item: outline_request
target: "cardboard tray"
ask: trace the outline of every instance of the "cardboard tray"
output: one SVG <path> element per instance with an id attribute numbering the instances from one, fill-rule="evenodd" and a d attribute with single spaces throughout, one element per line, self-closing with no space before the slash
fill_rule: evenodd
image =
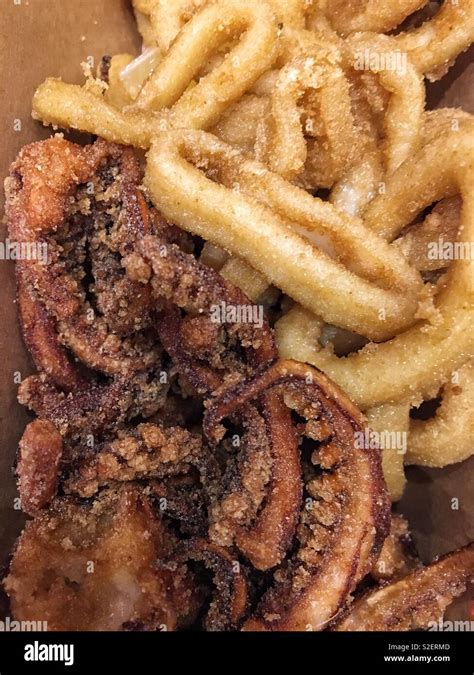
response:
<path id="1" fill-rule="evenodd" d="M 96 64 L 102 55 L 126 52 L 139 53 L 141 43 L 128 0 L 0 0 L 1 23 L 0 28 L 0 123 L 2 146 L 0 157 L 0 175 L 2 180 L 7 175 L 9 166 L 22 146 L 32 141 L 48 137 L 52 131 L 31 120 L 31 100 L 36 86 L 48 76 L 58 76 L 69 82 L 83 82 L 81 63 L 93 56 Z M 404 497 L 397 507 L 409 520 L 417 548 L 425 561 L 474 540 L 474 521 L 471 497 L 474 491 L 474 457 L 469 461 L 440 470 L 428 470 L 417 467 L 408 469 L 408 484 Z M 23 378 L 35 371 L 20 337 L 15 300 L 13 263 L 0 260 L 0 351 L 2 366 L 0 381 L 0 566 L 6 562 L 13 544 L 21 529 L 25 517 L 15 507 L 16 488 L 12 470 L 18 441 L 29 418 L 28 414 L 16 401 L 18 373 Z M 474 53 L 472 49 L 459 58 L 456 64 L 441 82 L 428 86 L 429 107 L 457 106 L 474 114 Z M 474 619 L 474 601 L 466 596 L 449 611 L 461 620 Z M 0 240 L 6 237 L 4 222 L 1 226 Z M 3 190 L 0 195 L 0 208 L 3 214 Z M 454 498 L 458 500 L 458 509 L 452 508 Z"/>

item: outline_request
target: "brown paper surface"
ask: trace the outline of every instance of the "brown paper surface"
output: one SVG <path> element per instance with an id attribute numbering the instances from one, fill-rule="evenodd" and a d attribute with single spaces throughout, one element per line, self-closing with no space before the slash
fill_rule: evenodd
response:
<path id="1" fill-rule="evenodd" d="M 58 76 L 69 82 L 82 82 L 80 63 L 93 56 L 96 64 L 102 55 L 124 52 L 139 53 L 140 41 L 128 0 L 0 0 L 0 123 L 2 146 L 0 157 L 0 175 L 2 181 L 19 149 L 27 143 L 49 136 L 52 132 L 31 119 L 31 99 L 37 85 L 48 76 Z M 474 461 L 473 457 L 470 461 L 441 470 L 428 470 L 417 467 L 408 469 L 409 482 L 403 499 L 396 508 L 408 517 L 417 547 L 425 561 L 474 540 L 474 524 L 472 504 Z M 0 351 L 2 362 L 0 381 L 0 565 L 5 562 L 23 522 L 22 514 L 13 507 L 16 492 L 12 469 L 18 442 L 29 416 L 16 402 L 17 386 L 14 382 L 14 373 L 20 373 L 23 378 L 32 372 L 32 365 L 21 340 L 17 323 L 12 263 L 0 260 Z M 456 64 L 442 81 L 428 87 L 428 107 L 457 106 L 474 113 L 474 54 L 472 49 L 459 58 Z M 451 612 L 461 619 L 468 619 L 468 601 L 466 597 Z M 21 120 L 21 130 L 14 131 L 16 120 Z M 0 240 L 5 238 L 5 226 L 1 225 Z M 0 207 L 3 213 L 3 191 L 0 192 Z M 454 499 L 458 500 L 459 509 L 453 509 Z"/>
<path id="2" fill-rule="evenodd" d="M 52 131 L 31 119 L 31 99 L 36 87 L 48 76 L 62 77 L 66 81 L 80 84 L 83 80 L 83 72 L 80 64 L 92 56 L 97 64 L 102 55 L 126 52 L 139 53 L 141 43 L 128 0 L 20 0 L 0 0 L 0 130 L 2 142 L 0 157 L 0 180 L 2 184 L 11 163 L 22 145 L 50 136 Z M 18 327 L 12 262 L 0 261 L 0 350 L 2 365 L 0 380 L 0 565 L 4 562 L 22 525 L 23 517 L 14 507 L 16 492 L 12 469 L 18 441 L 28 420 L 27 412 L 16 402 L 17 386 L 14 382 L 14 373 L 20 373 L 23 378 L 34 371 L 21 339 Z M 3 186 L 0 192 L 0 207 L 3 216 Z M 5 225 L 1 224 L 0 240 L 5 238 Z M 21 123 L 21 131 L 14 131 L 19 119 Z"/>

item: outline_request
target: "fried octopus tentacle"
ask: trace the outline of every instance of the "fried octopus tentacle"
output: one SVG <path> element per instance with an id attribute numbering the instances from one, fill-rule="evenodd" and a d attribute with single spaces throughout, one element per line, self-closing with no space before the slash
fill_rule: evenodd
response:
<path id="1" fill-rule="evenodd" d="M 72 474 L 65 483 L 65 493 L 76 493 L 83 497 L 90 497 L 102 487 L 115 482 L 126 482 L 146 478 L 161 478 L 188 473 L 193 466 L 197 466 L 205 474 L 205 451 L 200 437 L 178 427 L 162 428 L 156 424 L 140 424 L 136 430 L 119 432 L 117 438 L 87 456 L 75 466 Z"/>
<path id="2" fill-rule="evenodd" d="M 53 424 L 46 420 L 34 420 L 26 428 L 19 445 L 19 457 L 17 469 L 18 483 L 22 509 L 25 513 L 34 516 L 52 500 L 56 493 L 59 473 L 59 468 L 63 450 L 63 442 L 61 436 Z"/>
<path id="3" fill-rule="evenodd" d="M 39 371 L 46 374 L 49 380 L 57 386 L 66 391 L 70 391 L 85 385 L 85 380 L 81 377 L 77 365 L 71 362 L 66 350 L 59 342 L 55 322 L 37 297 L 33 289 L 29 288 L 23 280 L 22 275 L 17 273 L 17 293 L 20 322 L 25 343 Z"/>
<path id="4" fill-rule="evenodd" d="M 164 345 L 178 369 L 201 394 L 208 394 L 222 387 L 232 386 L 241 376 L 249 375 L 257 365 L 270 363 L 276 356 L 272 333 L 266 323 L 259 327 L 252 323 L 238 322 L 233 324 L 223 319 L 221 325 L 212 319 L 213 308 L 252 306 L 251 302 L 241 291 L 230 284 L 213 270 L 200 264 L 174 246 L 165 246 L 157 237 L 145 237 L 136 247 L 137 253 L 126 259 L 125 264 L 132 278 L 151 283 L 157 302 L 165 297 L 166 303 L 158 317 L 157 330 Z M 244 414 L 238 415 L 234 421 L 247 427 L 238 457 L 229 462 L 224 491 L 213 505 L 210 512 L 210 537 L 216 543 L 227 546 L 234 542 L 257 569 L 270 569 L 281 561 L 291 541 L 296 525 L 294 504 L 299 502 L 301 496 L 299 455 L 288 412 L 278 401 L 264 399 L 263 416 L 252 406 L 248 406 Z M 246 354 L 246 361 L 228 350 L 237 340 Z M 183 318 L 180 309 L 189 313 Z M 269 480 L 274 488 L 268 492 Z M 280 500 L 274 497 L 279 492 Z"/>
<path id="5" fill-rule="evenodd" d="M 137 253 L 124 261 L 131 277 L 151 284 L 157 300 L 164 297 L 168 303 L 159 316 L 157 329 L 164 345 L 179 369 L 199 392 L 207 394 L 234 383 L 237 374 L 249 375 L 256 366 L 270 363 L 276 356 L 272 333 L 265 322 L 260 328 L 251 323 L 223 323 L 231 344 L 236 338 L 247 353 L 247 363 L 229 358 L 224 352 L 219 360 L 217 351 L 222 350 L 222 328 L 212 320 L 211 313 L 214 307 L 228 306 L 235 307 L 250 306 L 251 302 L 241 291 L 230 284 L 214 271 L 200 264 L 174 246 L 165 246 L 157 237 L 145 237 L 136 247 Z M 210 538 L 219 544 L 230 545 L 233 541 L 256 568 L 264 570 L 275 566 L 281 561 L 292 539 L 296 526 L 297 510 L 301 497 L 300 467 L 296 436 L 292 429 L 290 416 L 284 405 L 272 396 L 264 396 L 262 404 L 262 415 L 251 406 L 234 420 L 251 429 L 244 434 L 236 468 L 231 462 L 230 473 L 237 471 L 225 492 L 211 510 Z M 190 313 L 183 319 L 179 308 Z"/>
<path id="6" fill-rule="evenodd" d="M 207 631 L 223 631 L 235 629 L 239 626 L 247 610 L 248 596 L 247 582 L 243 574 L 239 563 L 228 550 L 201 538 L 196 538 L 182 544 L 169 563 L 174 567 L 175 564 L 189 561 L 202 562 L 207 568 L 213 572 L 213 580 L 217 591 L 214 595 L 204 622 Z"/>
<path id="7" fill-rule="evenodd" d="M 210 538 L 217 543 L 228 546 L 234 543 L 255 568 L 263 571 L 273 568 L 282 561 L 294 537 L 302 495 L 301 470 L 297 436 L 291 422 L 290 412 L 278 396 L 271 392 L 262 396 L 261 413 L 253 406 L 247 405 L 244 409 L 233 414 L 233 419 L 243 422 L 246 429 L 241 442 L 241 447 L 237 462 L 237 475 L 227 482 L 224 475 L 225 492 L 210 511 Z"/>
<path id="8" fill-rule="evenodd" d="M 398 578 L 407 574 L 413 569 L 420 566 L 421 562 L 418 556 L 409 530 L 407 521 L 401 515 L 393 513 L 391 519 L 390 532 L 385 540 L 381 551 L 377 561 L 370 573 L 376 581 L 381 582 Z"/>
<path id="9" fill-rule="evenodd" d="M 207 496 L 206 492 L 197 486 L 192 476 L 184 475 L 165 479 L 161 481 L 151 480 L 148 485 L 150 497 L 163 515 L 178 523 L 180 530 L 187 536 L 205 536 L 207 529 L 207 512 L 206 508 Z"/>
<path id="10" fill-rule="evenodd" d="M 276 358 L 276 351 L 272 334 L 266 322 L 259 326 L 255 322 L 229 321 L 224 312 L 218 317 L 218 312 L 223 308 L 250 308 L 254 305 L 241 291 L 229 283 L 215 271 L 201 264 L 172 244 L 168 244 L 155 236 L 147 236 L 137 242 L 134 254 L 127 257 L 124 263 L 130 278 L 143 283 L 151 283 L 153 295 L 163 308 L 157 327 L 158 332 L 184 373 L 196 381 L 202 393 L 210 393 L 218 382 L 211 372 L 225 376 L 227 371 L 242 370 L 248 374 L 249 368 Z M 225 327 L 229 341 L 240 343 L 246 353 L 248 363 L 236 360 L 229 363 L 230 356 L 222 344 L 222 331 Z M 187 316 L 181 320 L 176 309 L 169 309 L 169 303 L 186 312 Z M 192 375 L 195 368 L 198 375 Z"/>
<path id="11" fill-rule="evenodd" d="M 66 394 L 47 381 L 38 376 L 32 376 L 23 381 L 19 389 L 18 400 L 43 419 L 51 421 L 62 435 L 70 439 L 80 439 L 86 436 L 98 436 L 124 423 L 145 412 L 146 416 L 150 416 L 161 407 L 163 399 L 167 392 L 167 385 L 147 384 L 145 375 L 130 382 L 127 378 L 118 378 L 109 383 L 103 384 L 93 382 L 86 388 Z"/>
<path id="12" fill-rule="evenodd" d="M 291 559 L 277 570 L 274 585 L 261 600 L 254 615 L 245 624 L 244 630 L 322 630 L 341 609 L 358 582 L 368 573 L 378 556 L 389 527 L 389 503 L 380 466 L 380 457 L 378 451 L 357 448 L 357 434 L 363 434 L 367 423 L 362 415 L 340 390 L 321 373 L 303 364 L 290 361 L 280 361 L 269 369 L 211 402 L 205 415 L 204 428 L 209 438 L 217 440 L 222 433 L 221 420 L 237 408 L 260 396 L 263 391 L 275 391 L 281 395 L 286 404 L 307 420 L 303 433 L 309 437 L 324 440 L 313 455 L 313 462 L 318 464 L 324 472 L 308 482 L 306 488 L 313 501 L 311 509 L 303 510 L 298 531 L 299 548 Z"/>
<path id="13" fill-rule="evenodd" d="M 183 330 L 185 330 L 185 322 L 178 307 L 169 303 L 164 308 L 157 316 L 157 328 L 161 342 L 165 350 L 169 354 L 180 374 L 184 375 L 196 392 L 201 395 L 208 394 L 222 386 L 221 378 L 208 364 L 197 361 L 195 356 L 186 349 L 186 341 L 182 339 Z M 206 329 L 203 335 L 216 339 L 216 331 L 205 318 L 196 317 L 194 323 L 200 323 L 200 327 Z"/>
<path id="14" fill-rule="evenodd" d="M 271 445 L 272 466 L 268 493 L 256 521 L 250 527 L 241 529 L 236 535 L 236 544 L 240 551 L 250 560 L 257 569 L 266 570 L 276 566 L 283 559 L 291 544 L 297 526 L 298 510 L 302 495 L 301 469 L 297 437 L 292 426 L 290 413 L 278 396 L 271 392 L 263 397 L 263 412 Z"/>
<path id="15" fill-rule="evenodd" d="M 109 208 L 102 215 L 103 222 L 95 222 L 95 231 L 90 243 L 89 252 L 91 259 L 91 269 L 94 279 L 94 292 L 97 307 L 107 322 L 109 329 L 121 336 L 126 337 L 150 327 L 152 303 L 149 289 L 127 277 L 123 272 L 122 259 L 132 248 L 136 240 L 145 235 L 153 233 L 153 222 L 142 192 L 122 174 L 116 199 L 120 202 L 121 209 L 113 225 L 108 232 Z"/>
<path id="16" fill-rule="evenodd" d="M 446 555 L 430 565 L 413 571 L 405 577 L 382 587 L 368 592 L 353 604 L 348 615 L 336 624 L 333 630 L 340 631 L 407 631 L 425 629 L 433 622 L 438 622 L 451 602 L 465 591 L 468 583 L 474 581 L 474 543 L 464 548 Z"/>
<path id="17" fill-rule="evenodd" d="M 83 250 L 85 238 L 98 224 L 89 222 L 95 217 L 104 228 L 103 238 L 107 239 L 105 231 L 112 216 L 106 213 L 109 199 L 118 207 L 121 202 L 121 190 L 137 184 L 141 179 L 140 167 L 131 150 L 99 140 L 93 145 L 82 147 L 72 144 L 59 136 L 45 141 L 25 146 L 11 168 L 11 177 L 6 181 L 7 207 L 10 236 L 20 244 L 47 247 L 47 260 L 32 259 L 18 261 L 17 268 L 23 282 L 36 292 L 48 313 L 56 323 L 59 339 L 86 365 L 111 375 L 140 371 L 152 365 L 156 360 L 155 352 L 147 337 L 138 331 L 125 342 L 109 328 L 106 316 L 97 316 L 83 286 L 84 270 L 80 252 L 72 255 L 68 248 L 72 242 Z M 127 300 L 132 297 L 128 280 L 123 280 Z M 68 241 L 68 236 L 74 229 L 78 234 Z M 117 302 L 123 302 L 119 288 Z M 95 201 L 91 213 L 92 197 Z M 125 231 L 128 220 L 125 216 Z M 102 203 L 103 213 L 98 207 Z"/>
<path id="18" fill-rule="evenodd" d="M 162 342 L 178 369 L 200 394 L 209 394 L 222 386 L 231 386 L 239 376 L 250 374 L 256 365 L 268 363 L 276 357 L 273 337 L 267 324 L 258 327 L 251 323 L 217 323 L 212 320 L 212 308 L 251 306 L 251 302 L 241 291 L 230 284 L 214 271 L 198 263 L 175 246 L 166 245 L 155 237 L 145 237 L 136 247 L 137 253 L 127 258 L 125 262 L 129 275 L 138 280 L 151 283 L 157 301 L 167 299 L 158 317 L 157 328 Z M 280 562 L 290 544 L 296 525 L 293 504 L 300 500 L 300 471 L 298 451 L 288 412 L 276 401 L 271 405 L 263 403 L 264 418 L 251 405 L 238 421 L 251 428 L 243 436 L 241 449 L 236 460 L 229 462 L 224 491 L 213 505 L 210 512 L 210 537 L 216 543 L 229 546 L 234 540 L 242 553 L 259 569 L 269 569 Z M 246 353 L 246 361 L 230 352 L 226 344 L 235 342 L 240 343 Z M 274 499 L 275 489 L 266 497 L 268 479 L 279 488 L 281 499 Z M 180 310 L 186 311 L 187 315 L 183 317 Z"/>

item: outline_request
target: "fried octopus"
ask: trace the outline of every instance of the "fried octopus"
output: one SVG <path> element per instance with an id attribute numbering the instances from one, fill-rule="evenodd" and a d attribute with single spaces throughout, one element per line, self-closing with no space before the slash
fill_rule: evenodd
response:
<path id="1" fill-rule="evenodd" d="M 256 630 L 390 630 L 422 628 L 439 615 L 474 576 L 472 545 L 424 568 L 413 550 L 406 521 L 391 513 L 378 450 L 356 448 L 355 435 L 365 431 L 366 420 L 343 392 L 317 370 L 299 362 L 279 360 L 269 322 L 235 321 L 225 308 L 254 308 L 252 301 L 215 271 L 196 260 L 200 244 L 166 221 L 151 206 L 141 185 L 142 169 L 132 150 L 100 140 L 83 148 L 58 137 L 23 148 L 6 183 L 10 236 L 14 241 L 47 245 L 48 259 L 17 261 L 18 300 L 22 333 L 39 372 L 21 383 L 18 399 L 38 416 L 26 429 L 20 442 L 17 473 L 23 511 L 32 517 L 16 545 L 4 584 L 16 620 L 47 620 L 49 630 Z"/>
<path id="2" fill-rule="evenodd" d="M 150 416 L 163 404 L 167 389 L 158 379 L 163 367 L 161 347 L 154 338 L 151 326 L 151 303 L 146 290 L 126 276 L 120 261 L 132 248 L 137 238 L 160 227 L 159 215 L 147 208 L 140 186 L 142 175 L 140 164 L 132 150 L 100 140 L 82 148 L 58 136 L 26 146 L 12 165 L 10 177 L 5 181 L 10 239 L 35 251 L 44 252 L 16 262 L 20 322 L 25 340 L 40 374 L 23 383 L 19 398 L 35 412 L 49 419 L 65 434 L 78 432 L 78 427 L 91 434 L 137 415 Z"/>
<path id="3" fill-rule="evenodd" d="M 100 488 L 118 482 L 127 482 L 145 478 L 161 479 L 166 477 L 187 474 L 194 466 L 203 473 L 212 474 L 211 458 L 208 458 L 200 436 L 178 427 L 165 428 L 148 423 L 139 425 L 130 431 L 119 431 L 115 439 L 92 451 L 74 465 L 73 473 L 65 482 L 64 488 L 67 493 L 74 493 L 87 498 L 98 492 Z"/>
<path id="4" fill-rule="evenodd" d="M 274 574 L 274 584 L 260 601 L 254 613 L 245 624 L 244 630 L 322 630 L 344 606 L 348 596 L 369 571 L 377 558 L 388 531 L 389 505 L 377 452 L 355 449 L 355 433 L 365 427 L 365 421 L 359 412 L 341 391 L 318 371 L 297 362 L 280 361 L 265 372 L 234 391 L 212 401 L 206 413 L 204 428 L 215 439 L 221 433 L 220 422 L 233 408 L 259 395 L 261 391 L 273 391 L 281 396 L 285 404 L 301 418 L 300 435 L 316 442 L 305 479 L 306 498 L 303 510 L 299 502 L 295 505 L 299 518 L 296 535 L 297 549 Z M 269 520 L 270 530 L 284 524 Z M 320 470 L 312 471 L 312 465 Z"/>
<path id="5" fill-rule="evenodd" d="M 24 147 L 13 165 L 6 186 L 10 237 L 16 242 L 46 247 L 47 260 L 32 259 L 17 261 L 17 272 L 20 295 L 28 298 L 23 307 L 26 343 L 34 343 L 28 318 L 31 314 L 28 305 L 37 303 L 56 327 L 53 335 L 45 328 L 42 334 L 46 341 L 50 336 L 55 343 L 50 349 L 68 348 L 77 359 L 90 368 L 110 375 L 129 374 L 150 368 L 159 357 L 156 347 L 144 330 L 149 323 L 147 292 L 125 276 L 120 263 L 121 257 L 139 234 L 144 235 L 150 226 L 149 218 L 143 219 L 140 203 L 143 198 L 137 187 L 141 179 L 140 166 L 132 150 L 98 140 L 93 144 L 82 148 L 58 137 Z M 41 359 L 42 351 L 34 349 L 38 367 L 55 380 L 55 372 L 47 359 Z M 87 296 L 96 293 L 95 303 Z M 93 280 L 88 279 L 88 264 Z"/>
<path id="6" fill-rule="evenodd" d="M 43 419 L 37 419 L 30 423 L 26 428 L 19 445 L 19 461 L 17 469 L 19 478 L 19 490 L 23 512 L 33 516 L 50 503 L 56 493 L 59 476 L 60 461 L 63 453 L 63 443 L 61 435 L 56 428 L 50 421 Z"/>
<path id="7" fill-rule="evenodd" d="M 156 515 L 148 499 L 136 487 L 128 486 L 104 492 L 94 502 L 78 502 L 71 498 L 57 498 L 50 507 L 28 523 L 16 546 L 9 573 L 4 583 L 11 600 L 12 611 L 18 620 L 45 620 L 52 631 L 91 630 L 111 631 L 137 627 L 143 630 L 173 630 L 186 627 L 193 622 L 200 605 L 199 593 L 191 575 L 183 564 L 172 572 L 159 563 L 169 557 L 177 543 L 172 533 Z"/>
<path id="8" fill-rule="evenodd" d="M 408 631 L 426 629 L 431 623 L 440 619 L 451 602 L 465 591 L 469 582 L 474 579 L 474 548 L 472 544 L 464 548 L 446 555 L 430 565 L 415 570 L 400 579 L 378 589 L 371 590 L 355 601 L 347 616 L 337 623 L 333 629 L 337 631 Z"/>
<path id="9" fill-rule="evenodd" d="M 155 236 L 146 236 L 137 242 L 134 253 L 127 257 L 124 261 L 129 277 L 149 288 L 161 311 L 157 318 L 157 329 L 161 342 L 182 374 L 186 376 L 199 394 L 207 395 L 220 387 L 231 376 L 233 385 L 237 375 L 246 376 L 251 374 L 257 366 L 272 362 L 277 356 L 274 338 L 266 321 L 259 326 L 251 322 L 228 321 L 224 313 L 219 316 L 220 307 L 238 308 L 252 305 L 251 301 L 239 290 L 214 271 L 180 250 L 178 246 L 169 244 Z"/>
<path id="10" fill-rule="evenodd" d="M 169 246 L 155 236 L 145 236 L 137 245 L 134 253 L 124 260 L 128 273 L 133 279 L 149 286 L 160 310 L 157 319 L 157 330 L 162 343 L 179 371 L 202 396 L 235 387 L 238 381 L 277 359 L 273 336 L 266 321 L 260 326 L 250 323 L 232 323 L 223 316 L 219 322 L 215 317 L 215 308 L 249 306 L 250 300 L 213 270 L 199 263 L 173 245 Z M 217 545 L 228 546 L 235 540 L 239 549 L 258 570 L 267 570 L 281 562 L 291 542 L 296 523 L 294 504 L 298 504 L 301 497 L 300 469 L 296 435 L 292 429 L 289 412 L 276 397 L 263 395 L 261 405 L 247 405 L 233 416 L 232 422 L 244 431 L 233 434 L 239 452 L 232 453 L 232 443 L 226 443 L 230 453 L 219 494 L 213 501 L 209 514 L 209 537 Z M 270 481 L 277 479 L 281 500 L 271 498 L 260 518 Z M 256 520 L 260 521 L 249 535 L 245 530 Z M 271 527 L 270 518 L 279 526 Z"/>
<path id="11" fill-rule="evenodd" d="M 410 534 L 407 521 L 400 514 L 392 514 L 389 533 L 383 544 L 381 551 L 376 563 L 370 573 L 373 579 L 379 582 L 384 582 L 393 580 L 407 574 L 412 570 L 420 566 L 421 562 L 418 557 L 414 544 Z"/>

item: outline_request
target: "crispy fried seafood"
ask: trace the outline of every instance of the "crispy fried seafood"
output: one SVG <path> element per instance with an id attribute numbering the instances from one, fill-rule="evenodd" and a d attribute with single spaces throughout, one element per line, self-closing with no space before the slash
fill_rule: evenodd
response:
<path id="1" fill-rule="evenodd" d="M 10 237 L 45 252 L 44 257 L 18 261 L 17 272 L 20 319 L 24 336 L 40 374 L 23 381 L 19 398 L 39 415 L 53 422 L 62 434 L 74 436 L 82 432 L 95 434 L 137 415 L 151 416 L 163 403 L 167 387 L 158 379 L 162 368 L 162 349 L 152 338 L 150 300 L 145 289 L 128 278 L 123 271 L 121 259 L 139 235 L 154 230 L 154 224 L 140 191 L 141 171 L 138 161 L 131 150 L 100 141 L 82 148 L 57 137 L 31 145 L 22 150 L 6 183 Z"/>
<path id="2" fill-rule="evenodd" d="M 391 519 L 390 532 L 385 540 L 376 563 L 371 571 L 371 576 L 377 581 L 382 582 L 396 579 L 407 574 L 415 568 L 421 565 L 421 561 L 418 558 L 414 544 L 410 534 L 407 521 L 403 517 L 398 514 L 393 514 Z"/>
<path id="3" fill-rule="evenodd" d="M 474 545 L 465 548 L 447 555 L 428 566 L 416 570 L 399 580 L 377 589 L 369 591 L 354 603 L 346 617 L 336 624 L 335 631 L 408 631 L 426 629 L 433 622 L 437 622 L 451 602 L 465 591 L 467 585 L 474 577 Z"/>
<path id="4" fill-rule="evenodd" d="M 63 444 L 61 435 L 50 421 L 38 419 L 28 425 L 19 444 L 19 451 L 20 455 L 18 467 L 19 484 L 18 488 L 21 496 L 22 507 L 25 513 L 33 515 L 49 503 L 56 493 L 60 462 L 63 450 Z"/>
<path id="5" fill-rule="evenodd" d="M 98 139 L 81 147 L 59 135 L 22 148 L 5 183 L 10 239 L 34 255 L 18 256 L 16 271 L 20 325 L 38 373 L 21 381 L 18 400 L 38 416 L 24 430 L 15 471 L 23 510 L 30 518 L 15 547 L 4 584 L 16 620 L 47 620 L 49 630 L 121 630 L 290 631 L 413 630 L 429 628 L 474 578 L 473 544 L 425 566 L 416 553 L 406 520 L 390 508 L 404 494 L 406 464 L 442 467 L 472 455 L 473 393 L 473 117 L 459 110 L 425 111 L 425 79 L 438 80 L 473 39 L 472 0 L 428 4 L 422 0 L 349 2 L 317 0 L 132 0 L 145 48 L 142 54 L 106 55 L 83 87 L 49 78 L 35 92 L 32 114 L 43 123 L 94 134 Z M 416 409 L 436 398 L 436 415 L 424 420 Z M 142 162 L 133 148 L 148 151 Z"/>
<path id="6" fill-rule="evenodd" d="M 46 620 L 50 630 L 172 630 L 192 623 L 199 606 L 199 595 L 190 572 L 182 565 L 172 573 L 159 563 L 168 557 L 176 545 L 173 535 L 155 514 L 148 499 L 136 488 L 128 487 L 103 493 L 95 502 L 77 502 L 71 498 L 59 498 L 28 525 L 17 543 L 9 574 L 4 583 L 12 601 L 12 609 L 18 620 Z"/>
<path id="7" fill-rule="evenodd" d="M 193 466 L 200 467 L 204 472 L 206 456 L 200 437 L 192 434 L 181 428 L 165 428 L 152 424 L 142 424 L 129 432 L 124 431 L 118 432 L 117 438 L 100 448 L 86 454 L 74 466 L 72 475 L 65 483 L 64 489 L 68 493 L 75 493 L 83 497 L 90 497 L 104 486 L 118 482 L 127 482 L 142 478 L 161 478 L 171 475 L 187 474 Z"/>
<path id="8" fill-rule="evenodd" d="M 219 422 L 235 408 L 269 390 L 280 394 L 285 404 L 302 418 L 300 433 L 303 438 L 316 443 L 303 474 L 307 473 L 305 488 L 307 497 L 300 515 L 296 534 L 297 550 L 275 573 L 275 583 L 259 603 L 254 614 L 245 624 L 245 630 L 321 630 L 338 613 L 357 584 L 368 572 L 377 558 L 383 541 L 387 534 L 389 507 L 377 452 L 355 449 L 354 435 L 366 424 L 359 412 L 342 393 L 320 373 L 296 362 L 281 361 L 260 376 L 238 387 L 236 391 L 211 401 L 204 420 L 204 427 L 208 435 L 217 439 L 224 431 Z M 268 537 L 263 529 L 260 540 L 265 547 Z M 275 523 L 268 519 L 270 537 Z M 295 503 L 296 511 L 300 511 L 300 503 Z"/>
<path id="9" fill-rule="evenodd" d="M 171 359 L 171 369 L 180 377 L 182 394 L 203 399 L 205 412 L 201 432 L 159 422 L 130 425 L 130 419 L 156 414 L 156 397 L 146 406 L 145 372 L 126 371 L 98 382 L 96 369 L 80 367 L 61 344 L 53 316 L 50 342 L 66 356 L 80 378 L 76 391 L 69 391 L 48 373 L 28 378 L 20 387 L 20 398 L 41 417 L 27 428 L 21 442 L 18 468 L 19 486 L 24 510 L 36 517 L 19 540 L 5 585 L 17 617 L 45 611 L 52 629 L 184 629 L 199 613 L 205 630 L 325 630 L 350 603 L 352 594 L 369 573 L 376 580 L 398 578 L 414 566 L 403 545 L 407 526 L 395 519 L 389 535 L 389 504 L 378 451 L 358 448 L 353 439 L 366 428 L 366 421 L 344 394 L 319 372 L 301 363 L 278 361 L 271 330 L 263 315 L 260 323 L 236 321 L 225 308 L 259 309 L 239 290 L 188 252 L 193 246 L 150 209 L 142 195 L 135 203 L 140 209 L 131 215 L 127 203 L 119 205 L 116 222 L 126 223 L 125 243 L 117 251 L 123 278 L 147 303 L 147 326 L 158 354 L 164 348 Z M 134 536 L 147 526 L 161 533 L 157 567 L 145 558 L 123 562 L 120 547 L 126 545 L 120 537 Z M 127 603 L 111 599 L 120 567 L 125 565 Z M 100 576 L 85 577 L 80 564 L 98 560 Z M 131 521 L 118 534 L 110 510 Z M 60 590 L 43 588 L 43 565 Z M 271 570 L 274 582 L 265 590 L 261 574 Z M 126 319 L 109 330 L 129 332 Z M 161 410 L 166 409 L 168 389 L 161 393 Z M 30 567 L 37 554 L 43 562 L 36 571 Z M 110 596 L 99 594 L 97 584 L 103 584 Z M 127 584 L 142 589 L 140 593 L 129 593 Z M 66 612 L 66 604 L 75 607 L 74 618 Z M 28 333 L 32 345 L 39 335 L 34 331 Z M 200 608 L 207 602 L 210 609 L 203 616 Z M 91 613 L 91 621 L 85 626 L 85 613 Z"/>
<path id="10" fill-rule="evenodd" d="M 135 238 L 152 227 L 146 208 L 143 221 L 141 204 L 143 197 L 137 188 L 141 178 L 140 166 L 132 151 L 100 141 L 84 148 L 57 137 L 23 148 L 12 168 L 7 187 L 9 234 L 16 242 L 43 246 L 47 259 L 18 260 L 17 270 L 21 304 L 21 314 L 26 343 L 30 346 L 39 369 L 47 374 L 54 384 L 77 386 L 72 373 L 64 380 L 62 361 L 48 356 L 66 347 L 87 367 L 113 376 L 139 372 L 153 367 L 161 356 L 145 331 L 150 326 L 149 301 L 145 290 L 124 276 L 119 257 L 132 245 Z M 88 262 L 93 281 L 86 289 Z M 87 296 L 91 293 L 95 294 L 95 304 Z M 60 370 L 59 380 L 55 375 L 54 367 Z"/>
<path id="11" fill-rule="evenodd" d="M 181 373 L 186 376 L 199 393 L 208 394 L 219 387 L 226 376 L 240 372 L 248 376 L 256 366 L 271 362 L 277 355 L 272 334 L 262 315 L 261 326 L 257 322 L 236 320 L 226 311 L 238 308 L 246 311 L 251 319 L 260 308 L 249 301 L 241 291 L 234 287 L 213 270 L 197 262 L 174 245 L 168 245 L 157 237 L 147 236 L 137 243 L 136 252 L 125 258 L 124 263 L 130 278 L 145 285 L 151 284 L 151 293 L 161 310 L 157 319 L 157 330 L 162 343 Z"/>

